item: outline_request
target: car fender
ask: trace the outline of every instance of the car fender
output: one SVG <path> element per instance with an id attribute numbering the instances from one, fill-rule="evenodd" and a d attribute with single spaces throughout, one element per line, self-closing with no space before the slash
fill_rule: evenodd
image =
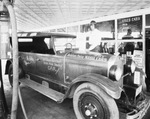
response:
<path id="1" fill-rule="evenodd" d="M 13 64 L 13 60 L 11 59 L 9 60 L 7 60 L 5 68 L 5 74 L 8 74 L 8 70 L 10 65 Z M 19 66 L 21 66 L 20 62 L 19 61 Z"/>
<path id="2" fill-rule="evenodd" d="M 9 67 L 12 63 L 12 59 L 8 60 L 7 60 L 5 68 L 5 74 L 8 74 L 8 71 Z"/>
<path id="3" fill-rule="evenodd" d="M 110 96 L 115 99 L 119 99 L 121 95 L 122 89 L 119 85 L 119 84 L 118 82 L 114 82 L 110 79 L 106 77 L 99 74 L 91 73 L 87 73 L 89 74 L 82 75 L 73 80 L 73 82 L 71 84 L 72 87 L 73 85 L 78 83 L 89 82 L 96 85 L 102 89 Z"/>

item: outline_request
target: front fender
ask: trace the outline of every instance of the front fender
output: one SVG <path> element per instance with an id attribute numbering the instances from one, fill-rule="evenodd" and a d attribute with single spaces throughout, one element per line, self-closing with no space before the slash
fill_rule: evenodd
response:
<path id="1" fill-rule="evenodd" d="M 108 78 L 104 76 L 98 74 L 92 73 L 87 73 L 89 74 L 82 75 L 73 80 L 72 84 L 71 82 L 72 85 L 80 82 L 90 82 L 96 85 L 101 88 L 109 95 L 115 99 L 119 99 L 121 95 L 122 90 L 120 86 L 119 87 L 119 83 L 115 82 L 114 82 Z"/>

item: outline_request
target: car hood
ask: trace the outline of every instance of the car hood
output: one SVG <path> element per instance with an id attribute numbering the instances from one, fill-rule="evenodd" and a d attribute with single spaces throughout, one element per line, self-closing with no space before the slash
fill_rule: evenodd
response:
<path id="1" fill-rule="evenodd" d="M 116 56 L 111 54 L 101 53 L 92 52 L 80 51 L 77 51 L 73 52 L 68 52 L 66 55 L 66 57 L 68 57 L 76 59 L 84 60 L 84 62 L 89 62 L 87 61 L 93 62 L 97 64 L 100 64 L 104 65 L 105 64 L 107 68 L 107 72 L 109 72 L 109 70 L 112 65 L 116 65 L 119 66 L 123 71 L 123 62 L 120 56 Z"/>

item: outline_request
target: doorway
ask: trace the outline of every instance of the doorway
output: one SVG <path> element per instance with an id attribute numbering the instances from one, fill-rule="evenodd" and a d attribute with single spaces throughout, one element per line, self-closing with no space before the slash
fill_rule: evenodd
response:
<path id="1" fill-rule="evenodd" d="M 145 61 L 146 65 L 145 63 L 146 69 L 146 76 L 147 74 L 146 81 L 147 91 L 150 92 L 150 28 L 146 28 L 145 33 L 146 41 L 145 46 L 146 50 L 145 48 L 146 53 L 144 54 L 146 54 L 145 59 L 146 57 L 146 63 Z"/>

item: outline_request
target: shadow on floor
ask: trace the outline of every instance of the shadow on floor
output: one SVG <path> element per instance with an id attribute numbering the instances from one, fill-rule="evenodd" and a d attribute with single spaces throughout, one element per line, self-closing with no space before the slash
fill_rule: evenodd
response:
<path id="1" fill-rule="evenodd" d="M 30 88 L 23 85 L 21 85 L 21 92 L 23 99 L 24 104 L 26 112 L 27 112 L 28 119 L 76 119 L 73 109 L 72 99 L 68 99 L 64 100 L 64 102 L 60 104 L 41 94 L 37 92 Z M 4 84 L 5 92 L 9 108 L 11 108 L 12 90 L 12 89 L 9 84 L 7 77 L 5 77 Z M 21 109 L 20 104 L 18 106 L 17 119 L 25 119 Z M 143 119 L 150 119 L 150 108 L 146 114 Z M 125 118 L 120 118 L 123 119 Z"/>

